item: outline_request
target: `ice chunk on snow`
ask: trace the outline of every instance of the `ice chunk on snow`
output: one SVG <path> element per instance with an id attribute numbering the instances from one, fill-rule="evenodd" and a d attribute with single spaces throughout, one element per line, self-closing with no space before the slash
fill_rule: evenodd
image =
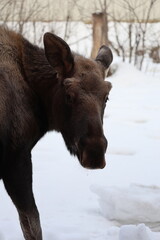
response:
<path id="1" fill-rule="evenodd" d="M 160 238 L 160 232 L 152 232 L 149 228 L 144 225 L 146 224 L 141 224 L 137 225 L 125 225 L 121 227 L 120 228 L 119 232 L 119 236 L 118 240 L 159 240 Z"/>
<path id="2" fill-rule="evenodd" d="M 160 238 L 160 233 L 158 232 L 152 232 L 149 228 L 144 225 L 146 224 L 141 224 L 137 225 L 124 225 L 119 228 L 114 226 L 109 228 L 106 233 L 106 234 L 103 238 L 103 239 L 110 240 L 159 240 Z M 97 240 L 100 238 L 98 236 Z"/>
<path id="3" fill-rule="evenodd" d="M 99 201 L 102 214 L 109 220 L 115 220 L 123 224 L 130 224 L 147 223 L 151 223 L 152 226 L 154 222 L 155 223 L 160 223 L 160 188 L 151 186 L 152 187 L 140 186 L 142 185 L 137 185 L 132 184 L 129 188 L 107 187 L 98 187 L 92 186 L 92 191 L 96 193 L 99 197 Z"/>
<path id="4" fill-rule="evenodd" d="M 5 238 L 1 232 L 0 233 L 0 240 L 5 240 Z"/>
<path id="5" fill-rule="evenodd" d="M 125 225 L 120 228 L 119 236 L 119 240 L 151 240 L 154 239 L 150 237 L 150 232 L 149 228 L 148 228 L 143 224 L 139 224 L 138 226 L 134 225 Z"/>

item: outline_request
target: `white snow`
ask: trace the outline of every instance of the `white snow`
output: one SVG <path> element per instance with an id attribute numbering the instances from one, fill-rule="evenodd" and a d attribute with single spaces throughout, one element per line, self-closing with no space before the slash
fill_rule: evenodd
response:
<path id="1" fill-rule="evenodd" d="M 136 185 L 132 184 L 127 188 L 113 187 L 115 186 L 109 187 L 92 187 L 93 192 L 97 193 L 98 196 L 102 214 L 108 219 L 112 221 L 115 220 L 120 223 L 127 224 L 133 224 L 133 223 L 137 224 L 142 222 L 148 224 L 148 225 L 153 224 L 157 226 L 160 224 L 160 188 L 153 186 L 148 187 L 141 185 Z"/>
<path id="2" fill-rule="evenodd" d="M 160 126 L 160 74 L 158 78 L 150 76 L 138 71 L 131 65 L 120 62 L 116 57 L 113 64 L 117 65 L 117 72 L 111 77 L 107 79 L 112 82 L 113 87 L 107 105 L 104 118 L 104 131 L 109 143 L 108 150 L 106 154 L 107 165 L 105 169 L 91 171 L 83 169 L 79 164 L 77 159 L 71 157 L 67 151 L 60 135 L 54 132 L 48 134 L 37 144 L 32 153 L 34 180 L 34 192 L 41 218 L 44 240 L 156 240 L 160 240 Z M 10 199 L 4 189 L 2 182 L 0 182 L 0 240 L 22 240 L 23 238 L 18 219 L 17 213 Z M 80 46 L 82 52 L 85 50 Z"/>

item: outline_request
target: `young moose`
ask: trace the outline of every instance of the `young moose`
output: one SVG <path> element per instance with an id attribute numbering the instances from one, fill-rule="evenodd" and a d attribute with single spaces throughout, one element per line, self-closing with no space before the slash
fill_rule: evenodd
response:
<path id="1" fill-rule="evenodd" d="M 111 86 L 109 82 L 104 81 L 105 73 L 112 61 L 112 54 L 110 49 L 105 46 L 101 47 L 95 60 L 87 59 L 79 55 L 72 53 L 67 43 L 57 36 L 50 33 L 44 34 L 44 50 L 37 47 L 30 43 L 20 35 L 12 31 L 0 27 L 0 177 L 3 181 L 6 189 L 16 207 L 18 212 L 25 240 L 42 240 L 42 235 L 38 211 L 35 202 L 32 190 L 32 174 L 31 151 L 34 146 L 37 142 L 47 131 L 54 130 L 61 133 L 68 149 L 70 153 L 77 156 L 82 166 L 89 169 L 104 168 L 105 164 L 105 160 L 104 155 L 107 148 L 107 141 L 103 132 L 103 115 L 105 106 Z"/>

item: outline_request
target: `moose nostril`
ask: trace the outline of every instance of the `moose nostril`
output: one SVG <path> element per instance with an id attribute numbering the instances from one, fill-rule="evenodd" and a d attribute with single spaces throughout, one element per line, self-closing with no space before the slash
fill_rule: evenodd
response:
<path id="1" fill-rule="evenodd" d="M 105 168 L 106 164 L 106 162 L 104 160 L 103 163 L 102 163 L 100 168 L 102 169 Z"/>
<path id="2" fill-rule="evenodd" d="M 105 147 L 105 151 L 106 151 L 108 146 L 108 142 L 106 138 L 104 136 Z"/>

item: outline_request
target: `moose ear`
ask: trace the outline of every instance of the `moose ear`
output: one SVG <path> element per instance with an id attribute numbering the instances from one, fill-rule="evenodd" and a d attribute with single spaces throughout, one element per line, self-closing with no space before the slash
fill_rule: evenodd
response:
<path id="1" fill-rule="evenodd" d="M 44 42 L 45 54 L 47 59 L 50 64 L 58 73 L 64 77 L 68 77 L 72 74 L 74 66 L 74 59 L 70 49 L 67 43 L 59 37 L 49 32 L 44 34 Z"/>
<path id="2" fill-rule="evenodd" d="M 106 70 L 108 69 L 113 59 L 112 50 L 111 52 L 110 48 L 104 45 L 99 49 L 99 51 L 95 60 L 101 64 L 104 68 Z"/>

